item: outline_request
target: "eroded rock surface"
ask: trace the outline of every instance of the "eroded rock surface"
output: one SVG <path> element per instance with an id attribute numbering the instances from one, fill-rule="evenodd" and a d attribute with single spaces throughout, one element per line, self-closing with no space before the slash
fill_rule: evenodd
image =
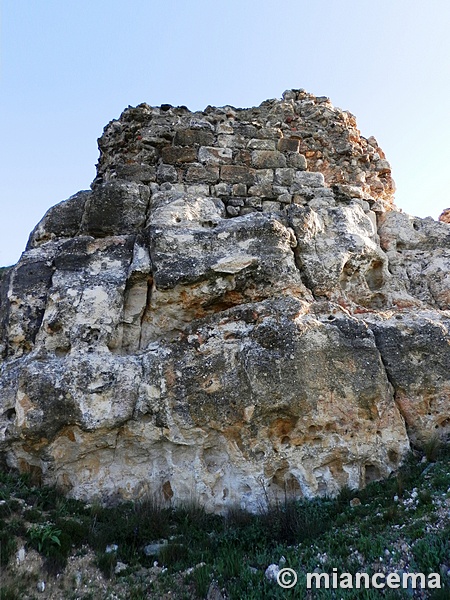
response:
<path id="1" fill-rule="evenodd" d="M 255 511 L 286 493 L 298 497 L 337 492 L 343 486 L 359 487 L 396 469 L 413 442 L 419 444 L 432 434 L 447 435 L 450 430 L 450 277 L 450 225 L 407 215 L 395 210 L 390 167 L 375 139 L 361 137 L 353 116 L 301 90 L 293 90 L 254 109 L 210 108 L 201 113 L 168 106 L 130 108 L 107 126 L 101 139 L 98 173 L 91 188 L 50 209 L 32 233 L 19 264 L 0 271 L 0 370 L 1 400 L 0 443 L 5 462 L 79 498 L 136 498 L 152 493 L 173 501 L 198 500 L 210 510 L 221 511 L 234 504 Z"/>
<path id="2" fill-rule="evenodd" d="M 446 223 L 450 223 L 450 208 L 446 208 L 448 209 L 444 209 L 439 218 L 439 221 Z"/>

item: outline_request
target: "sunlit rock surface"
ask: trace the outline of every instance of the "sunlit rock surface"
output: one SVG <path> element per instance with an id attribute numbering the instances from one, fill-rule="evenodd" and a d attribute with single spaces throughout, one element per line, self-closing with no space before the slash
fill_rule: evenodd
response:
<path id="1" fill-rule="evenodd" d="M 79 498 L 121 499 L 155 495 L 174 502 L 197 500 L 209 510 L 222 511 L 233 504 L 254 511 L 279 498 L 334 494 L 343 486 L 360 487 L 395 470 L 413 443 L 421 443 L 432 435 L 447 436 L 450 430 L 450 225 L 407 215 L 395 209 L 390 166 L 374 138 L 361 137 L 353 116 L 301 90 L 293 90 L 254 109 L 208 108 L 202 113 L 168 106 L 130 108 L 103 130 L 97 176 L 90 191 L 83 191 L 49 210 L 30 236 L 29 244 L 18 264 L 0 272 L 0 442 L 4 463 Z"/>

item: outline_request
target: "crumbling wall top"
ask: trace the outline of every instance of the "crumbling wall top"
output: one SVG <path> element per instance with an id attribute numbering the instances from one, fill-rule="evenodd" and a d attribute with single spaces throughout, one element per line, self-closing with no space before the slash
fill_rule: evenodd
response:
<path id="1" fill-rule="evenodd" d="M 229 217 L 256 211 L 283 210 L 289 203 L 306 204 L 315 195 L 311 188 L 339 186 L 333 191 L 366 200 L 373 210 L 382 212 L 393 207 L 394 184 L 389 163 L 374 137 L 361 137 L 354 115 L 333 106 L 328 97 L 317 97 L 300 89 L 285 91 L 281 99 L 267 100 L 257 107 L 239 109 L 231 106 L 217 107 L 208 106 L 204 111 L 192 112 L 184 106 L 174 107 L 166 103 L 156 108 L 145 104 L 126 109 L 118 120 L 110 121 L 99 140 L 100 157 L 93 186 L 116 179 L 140 182 L 157 189 L 170 186 L 219 198 L 224 202 Z M 313 176 L 307 173 L 322 174 L 324 179 Z"/>

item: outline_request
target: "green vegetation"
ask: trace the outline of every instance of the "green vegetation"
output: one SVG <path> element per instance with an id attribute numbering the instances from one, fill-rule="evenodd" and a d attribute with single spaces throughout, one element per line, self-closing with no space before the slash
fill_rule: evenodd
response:
<path id="1" fill-rule="evenodd" d="M 306 573 L 316 570 L 331 573 L 334 567 L 340 573 L 405 571 L 442 574 L 443 590 L 428 590 L 419 597 L 437 600 L 450 597 L 450 584 L 447 574 L 450 568 L 450 448 L 433 442 L 422 451 L 411 455 L 397 474 L 382 482 L 374 482 L 361 491 L 342 490 L 338 497 L 296 501 L 284 499 L 261 514 L 253 515 L 236 508 L 223 517 L 206 513 L 198 506 L 170 507 L 153 499 L 107 507 L 97 503 L 91 505 L 61 497 L 57 490 L 47 487 L 36 488 L 26 476 L 0 472 L 0 555 L 1 575 L 0 600 L 36 597 L 36 583 L 39 577 L 49 586 L 61 586 L 61 598 L 106 599 L 112 597 L 135 600 L 170 597 L 182 600 L 205 598 L 212 583 L 230 600 L 306 598 Z M 274 563 L 295 569 L 299 576 L 297 587 L 285 591 L 264 575 L 266 568 Z M 389 599 L 412 598 L 405 590 L 387 590 L 338 590 L 341 599 Z M 23 577 L 15 557 L 18 549 L 25 547 L 25 563 L 34 552 L 41 565 L 37 574 Z M 332 590 L 315 590 L 309 597 L 320 600 L 334 598 Z M 76 562 L 85 566 L 69 571 Z"/>
<path id="2" fill-rule="evenodd" d="M 56 545 L 60 547 L 61 543 L 59 537 L 62 531 L 55 528 L 50 524 L 48 523 L 32 527 L 28 531 L 28 535 L 31 545 L 35 546 L 39 552 L 46 554 Z"/>

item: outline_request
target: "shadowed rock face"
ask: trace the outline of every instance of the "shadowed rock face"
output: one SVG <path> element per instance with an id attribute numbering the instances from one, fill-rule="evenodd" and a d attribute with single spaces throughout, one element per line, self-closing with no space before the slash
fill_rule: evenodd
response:
<path id="1" fill-rule="evenodd" d="M 106 127 L 99 141 L 100 159 L 93 187 L 50 209 L 31 234 L 26 251 L 17 265 L 0 271 L 0 443 L 5 462 L 79 498 L 134 498 L 153 493 L 174 501 L 197 499 L 210 510 L 221 511 L 235 504 L 254 511 L 286 493 L 296 497 L 335 493 L 343 486 L 360 487 L 395 470 L 411 445 L 435 433 L 444 436 L 450 431 L 450 277 L 450 225 L 408 216 L 394 209 L 389 165 L 374 138 L 361 138 L 353 116 L 301 90 L 293 90 L 254 109 L 208 108 L 201 114 L 167 106 L 130 108 Z"/>

